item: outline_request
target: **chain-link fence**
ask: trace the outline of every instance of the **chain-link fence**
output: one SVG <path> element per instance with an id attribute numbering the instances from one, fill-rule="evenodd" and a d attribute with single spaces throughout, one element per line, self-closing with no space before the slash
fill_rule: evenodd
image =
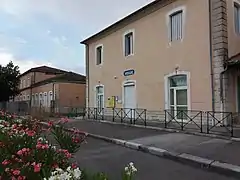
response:
<path id="1" fill-rule="evenodd" d="M 85 107 L 81 107 L 73 106 L 75 107 L 66 106 L 62 106 L 58 104 L 55 104 L 55 106 L 44 106 L 40 104 L 39 106 L 31 106 L 31 105 L 30 101 L 19 101 L 17 102 L 0 102 L 0 109 L 4 109 L 3 110 L 13 114 L 19 115 L 21 116 L 30 115 L 36 118 L 37 118 L 58 117 L 63 116 L 73 117 L 84 116 L 85 111 Z"/>

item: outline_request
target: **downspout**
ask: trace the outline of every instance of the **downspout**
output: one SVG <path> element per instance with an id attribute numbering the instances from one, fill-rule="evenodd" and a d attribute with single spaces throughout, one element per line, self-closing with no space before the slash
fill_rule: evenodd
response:
<path id="1" fill-rule="evenodd" d="M 86 55 L 85 53 L 86 57 L 86 76 L 87 74 L 86 79 L 87 85 L 86 83 L 87 87 L 87 107 L 88 105 L 87 109 L 89 107 L 90 97 L 89 99 L 90 94 L 89 81 L 89 46 L 90 45 L 86 44 Z"/>
<path id="2" fill-rule="evenodd" d="M 212 10 L 211 0 L 208 1 L 209 5 L 209 36 L 210 52 L 210 71 L 211 81 L 212 97 L 212 111 L 215 111 L 215 100 L 214 87 L 213 66 L 212 48 L 212 15 L 211 10 L 212 12 L 211 8 Z"/>
<path id="3" fill-rule="evenodd" d="M 224 68 L 224 69 L 220 74 L 220 98 L 223 105 L 224 101 L 223 88 L 223 77 L 224 73 L 228 70 L 228 66 L 226 64 Z"/>

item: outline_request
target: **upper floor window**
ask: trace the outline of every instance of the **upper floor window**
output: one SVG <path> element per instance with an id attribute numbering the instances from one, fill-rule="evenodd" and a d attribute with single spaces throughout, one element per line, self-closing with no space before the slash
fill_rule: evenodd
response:
<path id="1" fill-rule="evenodd" d="M 28 78 L 27 81 L 27 87 L 31 86 L 30 85 L 30 78 Z"/>
<path id="2" fill-rule="evenodd" d="M 170 39 L 171 43 L 172 41 L 181 40 L 183 37 L 183 10 L 178 10 L 180 11 L 175 12 L 172 14 L 171 14 L 169 18 L 170 18 L 170 28 L 169 26 Z"/>
<path id="3" fill-rule="evenodd" d="M 25 88 L 26 87 L 25 80 L 23 80 L 23 88 Z"/>
<path id="4" fill-rule="evenodd" d="M 133 55 L 134 45 L 134 32 L 132 31 L 127 33 L 124 35 L 124 52 L 125 56 Z"/>
<path id="5" fill-rule="evenodd" d="M 98 65 L 102 64 L 103 58 L 103 45 L 100 45 L 96 47 L 96 65 Z"/>
<path id="6" fill-rule="evenodd" d="M 234 5 L 234 17 L 235 31 L 237 34 L 240 34 L 240 4 L 239 4 L 235 2 Z"/>

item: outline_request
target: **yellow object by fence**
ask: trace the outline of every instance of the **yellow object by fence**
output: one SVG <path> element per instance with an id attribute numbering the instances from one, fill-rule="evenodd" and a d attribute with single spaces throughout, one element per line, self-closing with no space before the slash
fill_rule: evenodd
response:
<path id="1" fill-rule="evenodd" d="M 110 108 L 114 108 L 115 106 L 115 96 L 111 96 L 113 97 L 109 97 L 107 101 L 107 107 Z"/>

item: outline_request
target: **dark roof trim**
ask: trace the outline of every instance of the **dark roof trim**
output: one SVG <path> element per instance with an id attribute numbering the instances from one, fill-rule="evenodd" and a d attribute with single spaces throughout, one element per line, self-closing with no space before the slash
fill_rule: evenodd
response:
<path id="1" fill-rule="evenodd" d="M 23 89 L 19 90 L 22 91 L 43 85 L 56 82 L 65 83 L 71 83 L 82 84 L 86 84 L 86 77 L 83 75 L 77 74 L 72 72 L 68 72 L 68 73 L 63 74 L 50 78 L 44 80 L 33 84 L 29 87 L 27 87 Z"/>
<path id="2" fill-rule="evenodd" d="M 225 65 L 229 67 L 233 67 L 240 64 L 240 53 L 238 53 L 230 57 L 229 58 L 226 62 L 225 60 Z"/>
<path id="3" fill-rule="evenodd" d="M 170 4 L 176 0 L 154 0 L 154 1 L 143 7 L 134 12 L 120 20 L 111 25 L 99 32 L 80 42 L 82 44 L 89 44 L 89 42 L 90 42 L 103 37 L 116 31 L 123 27 L 127 26 L 127 25 L 140 19 L 152 13 L 169 4 Z"/>
<path id="4" fill-rule="evenodd" d="M 229 60 L 230 60 L 240 57 L 240 52 L 230 57 Z"/>
<path id="5" fill-rule="evenodd" d="M 60 69 L 59 69 L 46 66 L 38 66 L 40 67 L 35 67 L 30 69 L 23 73 L 19 75 L 19 78 L 31 72 L 40 72 L 48 74 L 61 74 L 66 73 L 68 72 Z"/>

